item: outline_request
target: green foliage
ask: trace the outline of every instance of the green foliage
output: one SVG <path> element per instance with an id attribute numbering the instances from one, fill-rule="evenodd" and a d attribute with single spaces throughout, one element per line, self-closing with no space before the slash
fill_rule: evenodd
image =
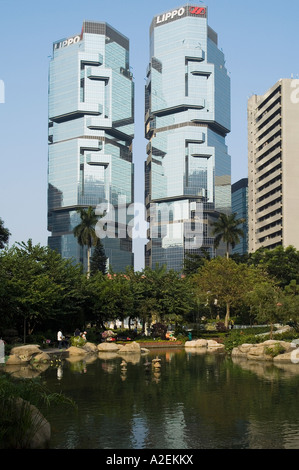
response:
<path id="1" fill-rule="evenodd" d="M 299 282 L 299 251 L 292 246 L 285 247 L 279 246 L 272 250 L 261 248 L 254 253 L 250 254 L 249 257 L 248 263 L 253 265 L 262 267 L 270 276 L 276 279 L 280 287 L 285 287 L 293 280 Z"/>
<path id="2" fill-rule="evenodd" d="M 240 305 L 245 302 L 246 297 L 259 283 L 261 279 L 261 274 L 259 270 L 253 267 L 246 266 L 245 264 L 238 264 L 231 259 L 218 257 L 205 262 L 204 266 L 200 269 L 197 274 L 193 276 L 194 288 L 196 293 L 203 303 L 213 303 L 217 302 L 217 306 L 226 306 L 225 326 L 227 327 L 229 320 L 231 307 Z"/>
<path id="3" fill-rule="evenodd" d="M 215 320 L 217 315 L 226 316 L 226 327 L 231 313 L 236 317 L 241 313 L 243 318 L 264 323 L 299 321 L 299 280 L 292 279 L 282 288 L 279 281 L 269 276 L 265 262 L 236 262 L 230 258 L 200 259 L 200 266 L 196 268 L 196 273 L 182 276 L 173 270 L 167 270 L 166 266 L 156 266 L 153 270 L 147 267 L 136 273 L 132 268 L 128 268 L 125 273 L 110 273 L 106 275 L 97 269 L 88 279 L 84 274 L 81 265 L 75 265 L 47 247 L 34 246 L 30 240 L 26 243 L 21 243 L 0 251 L 0 337 L 7 328 L 17 330 L 17 337 L 23 335 L 24 342 L 34 340 L 33 334 L 41 333 L 40 342 L 50 338 L 46 330 L 57 332 L 59 328 L 66 334 L 74 331 L 77 327 L 84 328 L 87 322 L 100 328 L 105 321 L 122 320 L 128 317 L 132 323 L 135 318 L 139 318 L 142 324 L 156 322 L 166 324 L 173 323 L 177 328 L 188 322 L 197 324 L 202 316 Z M 292 248 L 288 253 L 296 260 L 296 254 Z M 258 256 L 264 259 L 260 252 Z"/>
<path id="4" fill-rule="evenodd" d="M 72 336 L 70 339 L 71 346 L 72 346 L 76 347 L 81 348 L 86 344 L 86 341 L 83 337 L 79 336 Z"/>
<path id="5" fill-rule="evenodd" d="M 185 275 L 189 275 L 197 273 L 199 268 L 203 266 L 205 260 L 210 259 L 210 254 L 203 248 L 200 249 L 201 253 L 186 253 L 184 260 L 184 267 L 183 271 Z"/>
<path id="6" fill-rule="evenodd" d="M 276 344 L 268 346 L 265 347 L 264 351 L 266 355 L 270 355 L 271 357 L 275 357 L 280 354 L 282 354 L 285 352 L 285 348 L 279 343 L 276 343 Z"/>
<path id="7" fill-rule="evenodd" d="M 73 266 L 70 261 L 62 259 L 60 255 L 47 247 L 42 247 L 38 245 L 33 245 L 30 239 L 27 244 L 23 243 L 14 245 L 11 249 L 2 251 L 0 255 L 0 298 L 1 330 L 8 327 L 22 331 L 25 323 L 24 339 L 27 333 L 31 334 L 37 327 L 42 325 L 47 328 L 46 324 L 55 319 L 55 323 L 70 314 L 74 320 L 83 306 L 84 297 L 81 266 Z"/>
<path id="8" fill-rule="evenodd" d="M 76 212 L 80 215 L 81 221 L 73 230 L 74 235 L 77 239 L 79 245 L 87 247 L 87 277 L 91 276 L 90 275 L 90 263 L 91 247 L 96 245 L 98 239 L 95 232 L 95 226 L 98 220 L 98 216 L 95 214 L 95 210 L 90 206 L 86 209 L 80 208 Z"/>
<path id="9" fill-rule="evenodd" d="M 106 267 L 107 259 L 103 245 L 100 239 L 97 239 L 96 245 L 93 252 L 91 256 L 90 265 L 90 274 L 92 275 L 100 271 L 102 274 L 106 274 Z"/>
<path id="10" fill-rule="evenodd" d="M 64 395 L 59 393 L 51 393 L 44 385 L 40 379 L 15 379 L 7 374 L 1 373 L 0 376 L 0 449 L 24 449 L 28 448 L 30 441 L 41 425 L 41 420 L 35 420 L 33 423 L 30 405 L 48 407 L 54 405 L 59 405 L 76 407 L 75 403 Z"/>
<path id="11" fill-rule="evenodd" d="M 223 343 L 225 346 L 226 351 L 231 352 L 233 348 L 237 347 L 244 343 L 253 344 L 257 344 L 262 342 L 266 339 L 262 336 L 258 336 L 259 333 L 264 333 L 269 331 L 269 328 L 265 329 L 266 328 L 251 328 L 253 329 L 239 330 L 230 330 L 229 335 L 224 338 Z"/>
<path id="12" fill-rule="evenodd" d="M 235 213 L 227 215 L 221 212 L 217 221 L 212 224 L 213 230 L 213 235 L 215 235 L 214 242 L 215 249 L 219 246 L 221 241 L 226 244 L 226 256 L 229 257 L 229 247 L 234 248 L 237 243 L 238 245 L 240 238 L 244 236 L 244 232 L 239 226 L 246 221 L 243 219 L 236 219 L 237 214 Z"/>
<path id="13" fill-rule="evenodd" d="M 4 223 L 2 219 L 0 217 L 0 249 L 3 249 L 8 242 L 9 240 L 9 236 L 11 235 L 8 229 L 4 227 Z"/>

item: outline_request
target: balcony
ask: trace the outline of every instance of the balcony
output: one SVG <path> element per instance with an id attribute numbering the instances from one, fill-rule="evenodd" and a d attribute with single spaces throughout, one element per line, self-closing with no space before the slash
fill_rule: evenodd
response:
<path id="1" fill-rule="evenodd" d="M 105 82 L 106 85 L 109 81 L 110 77 L 108 76 L 107 75 L 107 71 L 105 74 L 105 70 L 100 69 L 102 68 L 92 67 L 88 67 L 87 70 L 86 74 L 87 78 L 94 80 L 100 80 Z"/>
<path id="2" fill-rule="evenodd" d="M 110 163 L 111 157 L 108 155 L 92 153 L 86 155 L 86 163 L 89 165 L 104 166 L 102 167 L 107 168 Z"/>

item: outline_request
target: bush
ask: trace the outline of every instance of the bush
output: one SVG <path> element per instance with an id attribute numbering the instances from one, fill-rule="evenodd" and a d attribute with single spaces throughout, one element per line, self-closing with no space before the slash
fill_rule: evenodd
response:
<path id="1" fill-rule="evenodd" d="M 86 341 L 85 339 L 80 336 L 72 336 L 70 339 L 71 346 L 75 346 L 76 347 L 81 348 L 85 345 Z"/>
<path id="2" fill-rule="evenodd" d="M 254 334 L 249 332 L 250 333 L 245 334 L 242 330 L 230 330 L 229 334 L 228 336 L 224 338 L 223 344 L 225 345 L 226 350 L 230 352 L 233 348 L 237 347 L 242 344 L 246 343 L 253 344 L 257 344 L 262 342 L 266 339 L 265 338 L 261 336 L 256 336 L 255 331 Z"/>
<path id="3" fill-rule="evenodd" d="M 279 343 L 275 343 L 277 344 L 271 346 L 265 347 L 265 351 L 264 351 L 266 355 L 270 355 L 271 357 L 275 357 L 280 354 L 282 354 L 285 352 L 285 348 Z"/>

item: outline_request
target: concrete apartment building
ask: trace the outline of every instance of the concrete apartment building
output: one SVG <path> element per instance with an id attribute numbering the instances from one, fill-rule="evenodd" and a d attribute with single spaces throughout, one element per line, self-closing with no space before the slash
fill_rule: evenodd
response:
<path id="1" fill-rule="evenodd" d="M 281 79 L 262 96 L 253 95 L 248 101 L 248 234 L 249 252 L 253 252 L 262 247 L 272 249 L 280 245 L 285 247 L 292 245 L 299 249 L 299 220 L 297 216 L 299 203 L 299 166 L 298 162 L 299 150 L 299 101 L 297 97 L 299 88 L 299 81 L 291 79 Z"/>

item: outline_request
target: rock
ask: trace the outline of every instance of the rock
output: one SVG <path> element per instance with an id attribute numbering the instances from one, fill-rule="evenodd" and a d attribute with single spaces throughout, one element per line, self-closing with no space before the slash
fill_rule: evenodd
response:
<path id="1" fill-rule="evenodd" d="M 17 355 L 13 354 L 9 356 L 6 362 L 6 365 L 19 365 L 24 363 L 24 361 L 20 359 Z"/>
<path id="2" fill-rule="evenodd" d="M 195 340 L 187 341 L 185 343 L 185 348 L 192 348 L 205 350 L 209 352 L 209 351 L 224 350 L 225 348 L 223 344 L 216 342 L 218 341 L 212 340 L 199 339 Z"/>
<path id="3" fill-rule="evenodd" d="M 51 434 L 51 428 L 49 423 L 35 406 L 28 403 L 29 408 L 31 413 L 31 428 L 27 433 L 31 434 L 28 446 L 29 449 L 43 449 L 47 448 L 50 440 Z"/>
<path id="4" fill-rule="evenodd" d="M 37 362 L 47 362 L 51 360 L 50 355 L 45 352 L 40 352 L 39 354 L 35 355 L 32 359 L 32 361 Z"/>
<path id="5" fill-rule="evenodd" d="M 198 347 L 204 347 L 206 348 L 208 344 L 208 341 L 204 339 L 196 339 L 198 340 L 194 340 L 186 341 L 185 343 L 185 347 L 189 348 L 189 347 L 193 348 L 193 347 L 197 348 Z"/>
<path id="6" fill-rule="evenodd" d="M 123 346 L 120 351 L 122 353 L 120 354 L 127 353 L 141 353 L 141 349 L 139 344 L 135 342 L 131 342 L 133 343 L 128 343 Z"/>
<path id="7" fill-rule="evenodd" d="M 119 350 L 119 346 L 112 342 L 108 342 L 110 343 L 101 343 L 97 345 L 97 347 L 98 351 L 109 352 L 116 352 Z"/>
<path id="8" fill-rule="evenodd" d="M 292 343 L 289 343 L 285 341 L 271 340 L 267 340 L 257 344 L 249 344 L 245 343 L 237 347 L 232 350 L 232 357 L 245 357 L 252 360 L 264 360 L 266 361 L 273 360 L 276 362 L 290 362 L 292 354 L 296 350 L 292 347 Z M 275 353 L 278 346 L 282 347 L 284 352 L 273 357 L 271 350 Z"/>
<path id="9" fill-rule="evenodd" d="M 40 346 L 38 345 L 22 345 L 24 346 L 19 346 L 12 348 L 11 353 L 12 356 L 16 356 L 23 362 L 30 362 L 33 356 L 34 356 L 41 353 Z"/>
<path id="10" fill-rule="evenodd" d="M 74 355 L 75 356 L 85 356 L 86 352 L 83 348 L 79 348 L 75 346 L 72 346 L 67 349 L 69 350 L 67 350 L 70 356 Z"/>
<path id="11" fill-rule="evenodd" d="M 208 340 L 207 343 L 207 348 L 213 350 L 224 350 L 224 348 L 225 348 L 223 344 L 216 342 L 218 341 L 212 340 Z"/>
<path id="12" fill-rule="evenodd" d="M 274 357 L 273 360 L 275 362 L 285 362 L 289 363 L 294 361 L 292 361 L 293 355 L 292 357 L 292 352 L 285 352 L 287 353 L 280 354 Z"/>
<path id="13" fill-rule="evenodd" d="M 293 349 L 291 345 L 291 343 L 285 341 L 279 340 L 267 340 L 262 343 L 267 347 L 269 347 L 274 346 L 278 344 L 285 349 L 285 352 L 288 352 L 292 350 Z"/>
<path id="14" fill-rule="evenodd" d="M 84 350 L 88 353 L 96 353 L 98 352 L 98 348 L 97 347 L 94 343 L 88 342 L 87 341 L 83 347 Z"/>
<path id="15" fill-rule="evenodd" d="M 151 351 L 149 349 L 145 348 L 141 348 L 141 353 L 143 354 L 147 354 Z"/>

